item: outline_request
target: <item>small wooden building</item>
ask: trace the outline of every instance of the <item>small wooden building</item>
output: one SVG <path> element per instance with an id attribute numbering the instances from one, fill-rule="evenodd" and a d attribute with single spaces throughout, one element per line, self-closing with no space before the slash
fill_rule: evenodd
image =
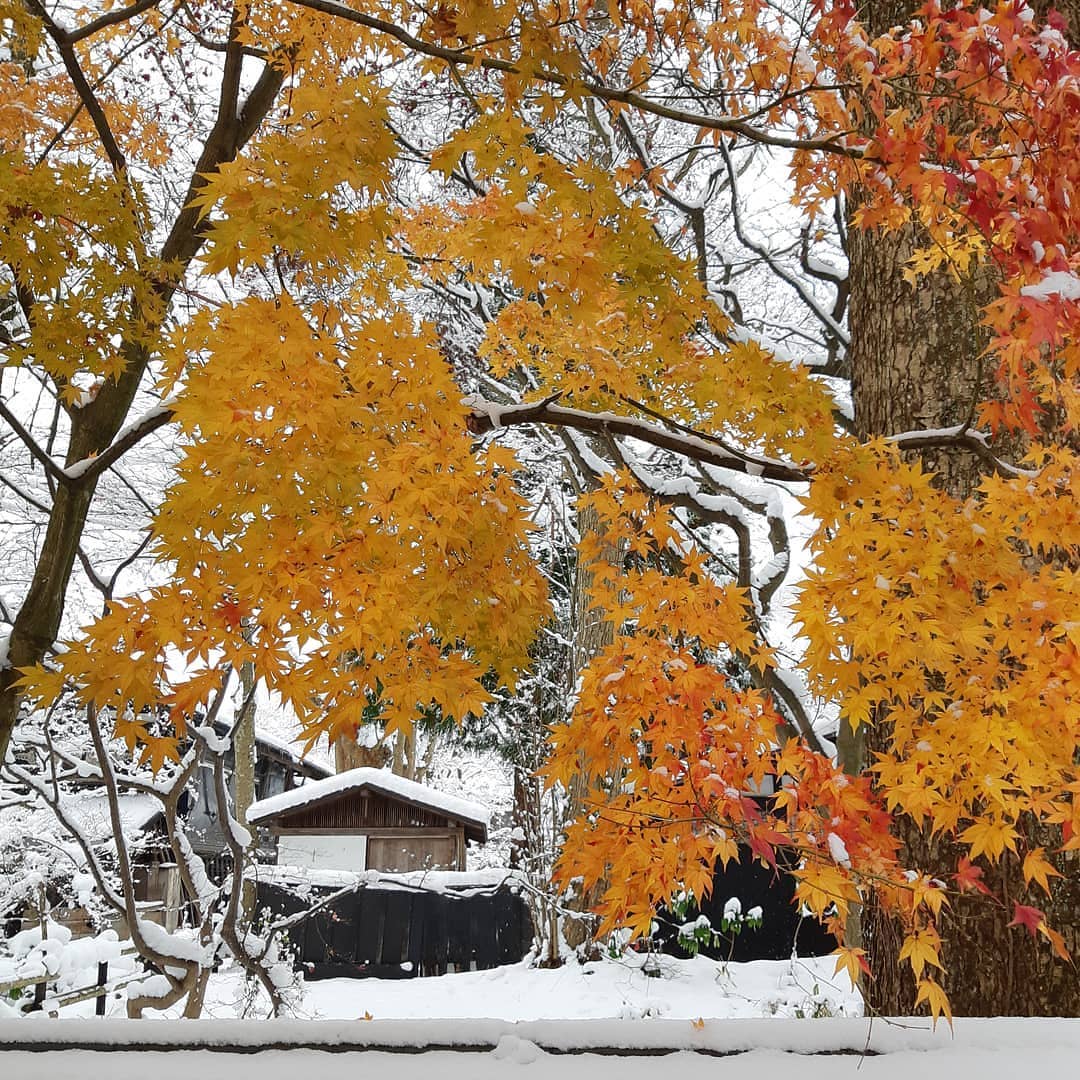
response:
<path id="1" fill-rule="evenodd" d="M 404 872 L 425 869 L 465 870 L 466 841 L 486 842 L 489 815 L 486 808 L 398 776 L 385 769 L 357 768 L 257 802 L 248 810 L 248 823 L 269 830 L 277 840 L 277 864 L 323 870 Z"/>

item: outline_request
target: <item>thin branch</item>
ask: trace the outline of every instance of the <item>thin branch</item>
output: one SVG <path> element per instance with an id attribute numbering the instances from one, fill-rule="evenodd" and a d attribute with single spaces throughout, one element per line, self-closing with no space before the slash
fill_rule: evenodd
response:
<path id="1" fill-rule="evenodd" d="M 27 448 L 33 457 L 42 465 L 49 476 L 58 482 L 67 485 L 72 485 L 72 478 L 42 449 L 33 436 L 20 422 L 13 412 L 0 399 L 0 418 L 4 419 Z"/>
<path id="2" fill-rule="evenodd" d="M 760 257 L 777 276 L 792 288 L 810 311 L 824 326 L 828 334 L 835 338 L 842 346 L 847 347 L 850 343 L 849 333 L 830 314 L 824 311 L 816 299 L 799 279 L 785 269 L 767 248 L 753 241 L 743 230 L 735 170 L 726 147 L 721 145 L 720 150 L 728 173 L 731 204 L 732 223 L 737 239 L 749 250 Z"/>
<path id="3" fill-rule="evenodd" d="M 0 472 L 0 484 L 8 488 L 29 505 L 43 514 L 47 516 L 51 511 L 49 507 L 40 501 L 34 496 L 23 490 L 13 481 L 8 477 Z"/>
<path id="4" fill-rule="evenodd" d="M 64 33 L 65 40 L 71 43 L 76 43 L 102 30 L 129 20 L 150 9 L 159 6 L 162 0 L 137 0 L 133 4 L 107 13 L 76 29 Z"/>
<path id="5" fill-rule="evenodd" d="M 539 81 L 562 89 L 582 90 L 601 100 L 623 104 L 653 115 L 702 129 L 741 135 L 751 141 L 784 148 L 831 153 L 858 160 L 871 160 L 862 149 L 845 145 L 839 135 L 823 139 L 801 139 L 760 129 L 740 118 L 712 116 L 676 108 L 651 99 L 631 89 L 617 89 L 593 79 L 571 80 L 569 76 L 547 69 L 539 69 L 531 75 Z M 348 21 L 394 38 L 416 53 L 445 61 L 455 68 L 472 67 L 515 75 L 523 74 L 523 70 L 511 61 L 483 56 L 466 48 L 449 48 L 418 38 L 402 27 L 330 0 L 289 0 L 293 4 Z"/>
<path id="6" fill-rule="evenodd" d="M 141 955 L 162 966 L 171 987 L 175 988 L 193 974 L 194 969 L 190 961 L 162 953 L 152 948 L 146 940 L 136 914 L 137 910 L 132 869 L 120 812 L 116 777 L 101 730 L 96 706 L 92 703 L 87 706 L 88 727 L 102 774 L 117 853 L 117 863 L 125 909 L 129 914 L 128 927 L 133 942 Z M 185 980 L 180 980 L 169 973 L 165 965 L 182 968 L 186 973 Z"/>
<path id="7" fill-rule="evenodd" d="M 57 47 L 73 86 L 91 118 L 114 174 L 122 178 L 126 173 L 126 160 L 117 143 L 105 113 L 79 63 L 71 38 L 51 17 L 40 0 L 30 0 L 44 23 L 46 31 Z"/>

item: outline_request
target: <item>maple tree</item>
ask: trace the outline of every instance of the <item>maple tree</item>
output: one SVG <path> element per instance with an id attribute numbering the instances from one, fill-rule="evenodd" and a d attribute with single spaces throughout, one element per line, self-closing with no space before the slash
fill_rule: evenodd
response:
<path id="1" fill-rule="evenodd" d="M 1046 438 L 1041 416 L 1072 432 L 1080 416 L 1078 385 L 1080 56 L 1024 3 L 925 5 L 914 22 L 871 36 L 851 3 L 811 3 L 796 18 L 757 0 L 439 4 L 154 2 L 57 12 L 21 2 L 0 4 L 6 60 L 0 66 L 0 256 L 14 315 L 2 342 L 9 376 L 36 373 L 56 397 L 57 436 L 41 433 L 17 392 L 0 402 L 0 415 L 51 484 L 51 509 L 33 580 L 13 620 L 0 700 L 0 744 L 6 745 L 21 697 L 50 700 L 71 684 L 85 701 L 117 710 L 116 733 L 159 764 L 231 669 L 249 668 L 296 709 L 309 739 L 353 733 L 375 693 L 389 731 L 433 706 L 454 717 L 481 712 L 490 696 L 480 678 L 513 687 L 548 609 L 545 584 L 530 554 L 528 507 L 517 486 L 521 457 L 485 434 L 531 425 L 553 429 L 602 482 L 586 497 L 606 532 L 579 545 L 614 638 L 586 667 L 571 722 L 553 732 L 552 780 L 584 775 L 591 802 L 567 839 L 562 874 L 602 883 L 605 921 L 647 930 L 653 905 L 679 888 L 701 896 L 739 845 L 797 876 L 797 898 L 843 934 L 846 912 L 869 892 L 900 914 L 919 1001 L 945 1012 L 937 921 L 953 890 L 979 889 L 978 862 L 1018 859 L 1025 880 L 1052 888 L 1043 851 L 1024 849 L 1021 815 L 1060 825 L 1066 851 L 1079 848 L 1076 452 Z M 752 143 L 784 151 L 810 229 L 845 192 L 859 191 L 854 228 L 896 230 L 916 222 L 926 236 L 905 267 L 910 279 L 991 263 L 999 286 L 987 313 L 995 392 L 963 424 L 860 441 L 837 425 L 830 384 L 738 327 L 710 290 L 709 272 L 657 229 L 657 201 L 673 198 L 682 164 Z M 122 599 L 53 657 L 66 587 L 99 479 L 147 434 L 171 424 L 181 459 L 153 523 L 152 549 L 168 579 Z M 789 572 L 778 486 L 816 521 L 794 614 L 802 630 L 801 678 L 854 728 L 888 710 L 889 737 L 865 775 L 850 776 L 827 754 L 765 629 L 771 599 Z M 899 809 L 955 840 L 963 854 L 951 882 L 904 863 L 888 822 Z M 419 297 L 451 296 L 483 315 L 468 387 Z M 959 499 L 900 453 L 928 447 L 978 456 L 987 476 Z M 633 151 L 616 164 L 557 137 L 586 120 Z M 640 122 L 663 123 L 684 148 L 665 164 L 638 135 Z M 1012 921 L 1063 954 L 1061 939 L 1036 907 L 1020 905 Z M 734 557 L 723 558 L 691 526 L 699 520 L 726 532 Z M 747 796 L 769 773 L 784 781 L 765 805 Z M 837 960 L 855 974 L 865 958 L 849 943 Z M 177 734 L 161 735 L 146 721 L 166 709 Z M 755 567 L 763 526 L 775 556 Z"/>

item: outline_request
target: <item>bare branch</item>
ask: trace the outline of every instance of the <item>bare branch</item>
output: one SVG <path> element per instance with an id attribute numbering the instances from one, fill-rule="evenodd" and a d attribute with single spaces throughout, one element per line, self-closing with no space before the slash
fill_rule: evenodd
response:
<path id="1" fill-rule="evenodd" d="M 72 478 L 50 457 L 2 400 L 0 400 L 0 418 L 4 419 L 27 448 L 34 459 L 42 464 L 47 474 L 53 479 L 60 483 L 67 485 L 72 484 Z"/>
<path id="2" fill-rule="evenodd" d="M 72 38 L 53 20 L 40 0 L 30 0 L 45 25 L 46 31 L 57 47 L 72 84 L 91 119 L 115 175 L 120 178 L 126 174 L 126 160 L 116 140 L 103 109 L 79 64 Z"/>
<path id="3" fill-rule="evenodd" d="M 137 0 L 129 6 L 111 11 L 74 30 L 64 32 L 64 37 L 67 42 L 76 43 L 95 34 L 104 29 L 128 21 L 142 13 L 160 5 L 163 0 Z"/>
<path id="4" fill-rule="evenodd" d="M 821 307 L 817 300 L 800 280 L 784 268 L 767 248 L 751 239 L 743 230 L 735 170 L 726 146 L 721 145 L 720 149 L 728 173 L 731 201 L 732 223 L 738 240 L 747 248 L 763 260 L 772 272 L 792 288 L 810 311 L 823 326 L 827 333 L 844 347 L 850 345 L 850 337 L 846 329 Z"/>

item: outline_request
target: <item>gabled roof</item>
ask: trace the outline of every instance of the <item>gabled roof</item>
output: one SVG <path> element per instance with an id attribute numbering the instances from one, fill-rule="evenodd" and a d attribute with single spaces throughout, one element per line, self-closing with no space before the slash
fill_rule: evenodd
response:
<path id="1" fill-rule="evenodd" d="M 300 787 L 254 803 L 247 812 L 248 824 L 262 823 L 301 808 L 311 807 L 365 789 L 376 792 L 388 798 L 433 811 L 479 830 L 485 837 L 490 816 L 489 809 L 481 804 L 458 798 L 395 774 L 387 769 L 357 768 L 320 780 L 306 783 Z"/>
<path id="2" fill-rule="evenodd" d="M 256 751 L 257 755 L 276 755 L 291 764 L 296 771 L 313 778 L 324 778 L 334 775 L 329 763 L 316 753 L 302 754 L 298 752 L 295 742 L 274 733 L 258 728 L 255 733 Z M 223 736 L 230 732 L 232 724 L 218 719 L 213 726 L 218 736 Z"/>

